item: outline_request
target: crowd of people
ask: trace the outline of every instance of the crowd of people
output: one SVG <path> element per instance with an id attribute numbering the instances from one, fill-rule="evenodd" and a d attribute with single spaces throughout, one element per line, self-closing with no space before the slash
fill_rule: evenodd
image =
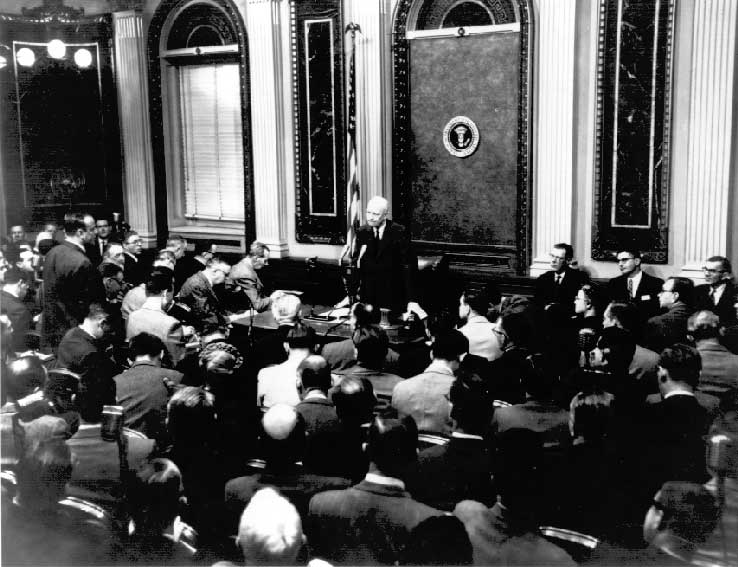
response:
<path id="1" fill-rule="evenodd" d="M 501 297 L 493 282 L 482 289 L 465 289 L 449 308 L 409 324 L 407 340 L 392 344 L 371 305 L 356 302 L 351 309 L 350 338 L 328 342 L 303 319 L 298 295 L 266 292 L 258 273 L 269 261 L 269 247 L 254 241 L 245 257 L 233 265 L 207 243 L 190 252 L 185 238 L 171 234 L 166 248 L 149 255 L 135 231 L 112 232 L 110 221 L 72 213 L 65 218 L 62 235 L 49 225 L 29 244 L 22 227 L 13 227 L 0 259 L 2 291 L 2 409 L 0 413 L 2 502 L 2 563 L 9 565 L 153 564 L 160 565 L 411 565 L 738 564 L 738 291 L 728 259 L 716 256 L 705 260 L 705 285 L 675 275 L 664 281 L 642 271 L 639 251 L 623 250 L 616 256 L 622 276 L 598 284 L 572 265 L 573 251 L 567 243 L 553 246 L 550 271 L 537 278 L 534 296 Z M 279 328 L 254 336 L 231 329 L 245 310 L 271 311 Z"/>

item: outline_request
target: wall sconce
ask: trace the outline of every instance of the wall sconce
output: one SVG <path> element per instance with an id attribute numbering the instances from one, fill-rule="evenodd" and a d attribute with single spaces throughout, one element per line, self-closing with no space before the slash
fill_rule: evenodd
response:
<path id="1" fill-rule="evenodd" d="M 16 59 L 19 65 L 26 67 L 30 67 L 34 65 L 35 61 L 35 54 L 33 50 L 26 47 L 24 47 L 19 49 L 16 53 Z"/>
<path id="2" fill-rule="evenodd" d="M 6 67 L 7 65 L 7 58 L 1 55 L 0 56 L 0 69 L 2 69 Z"/>
<path id="3" fill-rule="evenodd" d="M 48 43 L 47 48 L 48 53 L 50 57 L 57 59 L 61 59 L 65 57 L 66 51 L 66 46 L 63 41 L 58 39 L 54 39 Z"/>

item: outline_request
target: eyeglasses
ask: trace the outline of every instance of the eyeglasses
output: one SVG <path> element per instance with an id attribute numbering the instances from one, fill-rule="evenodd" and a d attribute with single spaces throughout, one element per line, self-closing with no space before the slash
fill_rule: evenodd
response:
<path id="1" fill-rule="evenodd" d="M 705 266 L 703 266 L 702 269 L 703 272 L 714 274 L 720 273 L 724 273 L 724 270 L 720 269 L 714 269 L 708 268 Z"/>
<path id="2" fill-rule="evenodd" d="M 633 257 L 629 257 L 625 258 L 618 258 L 617 261 L 619 263 L 623 263 L 628 262 L 636 259 Z"/>

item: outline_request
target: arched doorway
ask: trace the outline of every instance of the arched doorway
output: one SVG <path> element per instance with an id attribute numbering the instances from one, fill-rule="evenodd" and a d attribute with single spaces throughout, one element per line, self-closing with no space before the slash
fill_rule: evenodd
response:
<path id="1" fill-rule="evenodd" d="M 416 248 L 423 253 L 444 253 L 454 261 L 477 266 L 494 273 L 523 274 L 528 264 L 530 241 L 530 93 L 529 8 L 526 0 L 400 0 L 393 21 L 394 119 L 393 146 L 393 201 L 395 217 L 408 226 Z"/>
<path id="2" fill-rule="evenodd" d="M 240 250 L 255 237 L 255 231 L 250 116 L 250 93 L 247 34 L 241 16 L 231 0 L 164 0 L 157 9 L 150 24 L 148 40 L 150 106 L 156 187 L 157 222 L 160 234 L 179 232 L 194 238 L 218 235 L 226 250 L 230 247 Z"/>

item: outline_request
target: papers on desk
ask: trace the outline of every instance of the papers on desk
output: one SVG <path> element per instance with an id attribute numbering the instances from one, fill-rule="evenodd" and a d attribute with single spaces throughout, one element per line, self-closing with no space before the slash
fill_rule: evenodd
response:
<path id="1" fill-rule="evenodd" d="M 346 318 L 350 316 L 350 307 L 342 307 L 330 309 L 320 314 L 320 315 L 327 316 L 338 319 L 341 318 Z"/>

